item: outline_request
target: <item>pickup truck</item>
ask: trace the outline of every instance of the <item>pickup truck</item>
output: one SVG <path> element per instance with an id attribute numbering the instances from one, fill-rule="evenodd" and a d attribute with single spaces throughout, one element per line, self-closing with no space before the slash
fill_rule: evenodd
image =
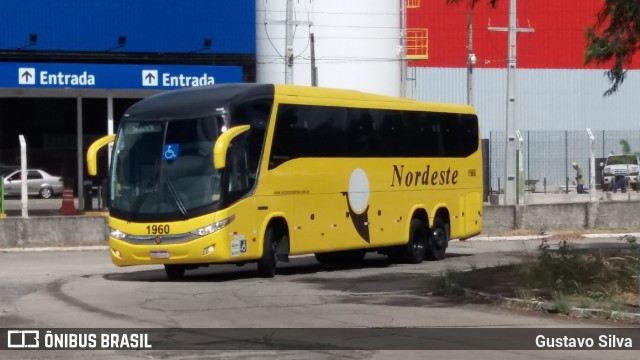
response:
<path id="1" fill-rule="evenodd" d="M 604 188 L 611 188 L 617 176 L 624 176 L 627 184 L 629 184 L 634 191 L 638 189 L 639 162 L 638 156 L 630 154 L 612 154 L 607 157 L 606 162 L 602 163 L 603 169 L 603 182 Z"/>

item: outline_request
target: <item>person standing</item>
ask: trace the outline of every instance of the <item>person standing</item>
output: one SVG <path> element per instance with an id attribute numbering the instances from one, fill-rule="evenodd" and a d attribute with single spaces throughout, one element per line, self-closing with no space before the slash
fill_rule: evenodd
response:
<path id="1" fill-rule="evenodd" d="M 577 193 L 580 194 L 586 194 L 587 192 L 584 188 L 584 183 L 583 170 L 578 166 L 577 162 L 572 162 L 572 166 L 576 171 L 576 177 Z"/>
<path id="2" fill-rule="evenodd" d="M 612 191 L 614 193 L 616 193 L 619 188 L 623 194 L 626 192 L 626 183 L 625 185 L 626 177 L 623 175 L 615 175 L 614 180 Z"/>

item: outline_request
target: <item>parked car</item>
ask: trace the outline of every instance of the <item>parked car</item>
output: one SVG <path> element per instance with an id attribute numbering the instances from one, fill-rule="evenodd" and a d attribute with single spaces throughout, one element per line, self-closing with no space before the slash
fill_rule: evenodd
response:
<path id="1" fill-rule="evenodd" d="M 54 176 L 40 169 L 29 169 L 27 172 L 27 189 L 28 195 L 37 195 L 45 199 L 51 198 L 52 196 L 62 194 L 64 187 L 62 177 Z M 5 195 L 21 195 L 22 177 L 21 170 L 14 170 L 3 175 L 4 177 L 4 183 Z"/>
<path id="2" fill-rule="evenodd" d="M 600 165 L 604 166 L 603 171 L 603 181 L 605 188 L 610 188 L 615 180 L 615 176 L 623 176 L 626 178 L 626 182 L 630 185 L 633 190 L 638 190 L 638 178 L 640 168 L 639 164 L 639 160 L 636 155 L 620 154 L 612 154 L 607 157 L 606 162 Z"/>

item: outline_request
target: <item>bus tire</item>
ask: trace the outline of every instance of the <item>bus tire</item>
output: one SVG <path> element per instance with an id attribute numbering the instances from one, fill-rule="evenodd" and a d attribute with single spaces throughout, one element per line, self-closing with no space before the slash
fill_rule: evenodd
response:
<path id="1" fill-rule="evenodd" d="M 410 225 L 409 239 L 401 254 L 403 262 L 414 264 L 419 264 L 424 260 L 427 243 L 427 232 L 426 227 L 423 221 L 417 218 L 412 218 Z"/>
<path id="2" fill-rule="evenodd" d="M 440 260 L 444 258 L 449 239 L 449 224 L 438 215 L 434 220 L 433 226 L 428 233 L 428 239 L 425 257 L 429 260 Z"/>
<path id="3" fill-rule="evenodd" d="M 171 280 L 178 280 L 182 278 L 183 278 L 185 271 L 185 267 L 180 265 L 175 265 L 165 264 L 164 266 L 167 277 Z"/>
<path id="4" fill-rule="evenodd" d="M 265 235 L 263 245 L 263 255 L 258 261 L 257 265 L 258 269 L 258 274 L 262 277 L 267 278 L 271 278 L 275 276 L 277 261 L 277 252 L 279 241 L 287 241 L 286 237 L 288 236 L 286 233 L 281 236 L 281 239 L 276 239 L 277 235 L 274 227 L 269 227 Z"/>

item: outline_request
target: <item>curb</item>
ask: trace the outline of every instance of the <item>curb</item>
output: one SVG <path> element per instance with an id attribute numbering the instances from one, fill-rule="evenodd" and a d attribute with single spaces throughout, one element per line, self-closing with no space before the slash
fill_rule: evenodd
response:
<path id="1" fill-rule="evenodd" d="M 464 296 L 467 297 L 479 298 L 496 303 L 507 304 L 505 305 L 511 306 L 515 305 L 532 307 L 537 310 L 544 310 L 550 312 L 559 312 L 553 302 L 548 301 L 526 300 L 504 297 L 499 295 L 491 294 L 465 288 L 463 291 Z M 603 318 L 625 320 L 640 324 L 640 313 L 633 313 L 600 309 L 596 309 L 572 307 L 566 314 L 571 315 L 576 317 L 589 318 L 599 317 Z"/>
<path id="2" fill-rule="evenodd" d="M 463 241 L 463 242 L 476 241 L 513 241 L 536 240 L 541 240 L 547 237 L 552 236 L 555 234 L 561 234 L 559 233 L 548 233 L 550 234 L 538 235 L 524 235 L 502 236 L 479 236 L 473 237 Z M 584 238 L 593 239 L 616 238 L 620 238 L 624 236 L 632 236 L 640 238 L 640 233 L 590 233 L 592 234 L 586 233 L 588 234 L 580 234 Z"/>

